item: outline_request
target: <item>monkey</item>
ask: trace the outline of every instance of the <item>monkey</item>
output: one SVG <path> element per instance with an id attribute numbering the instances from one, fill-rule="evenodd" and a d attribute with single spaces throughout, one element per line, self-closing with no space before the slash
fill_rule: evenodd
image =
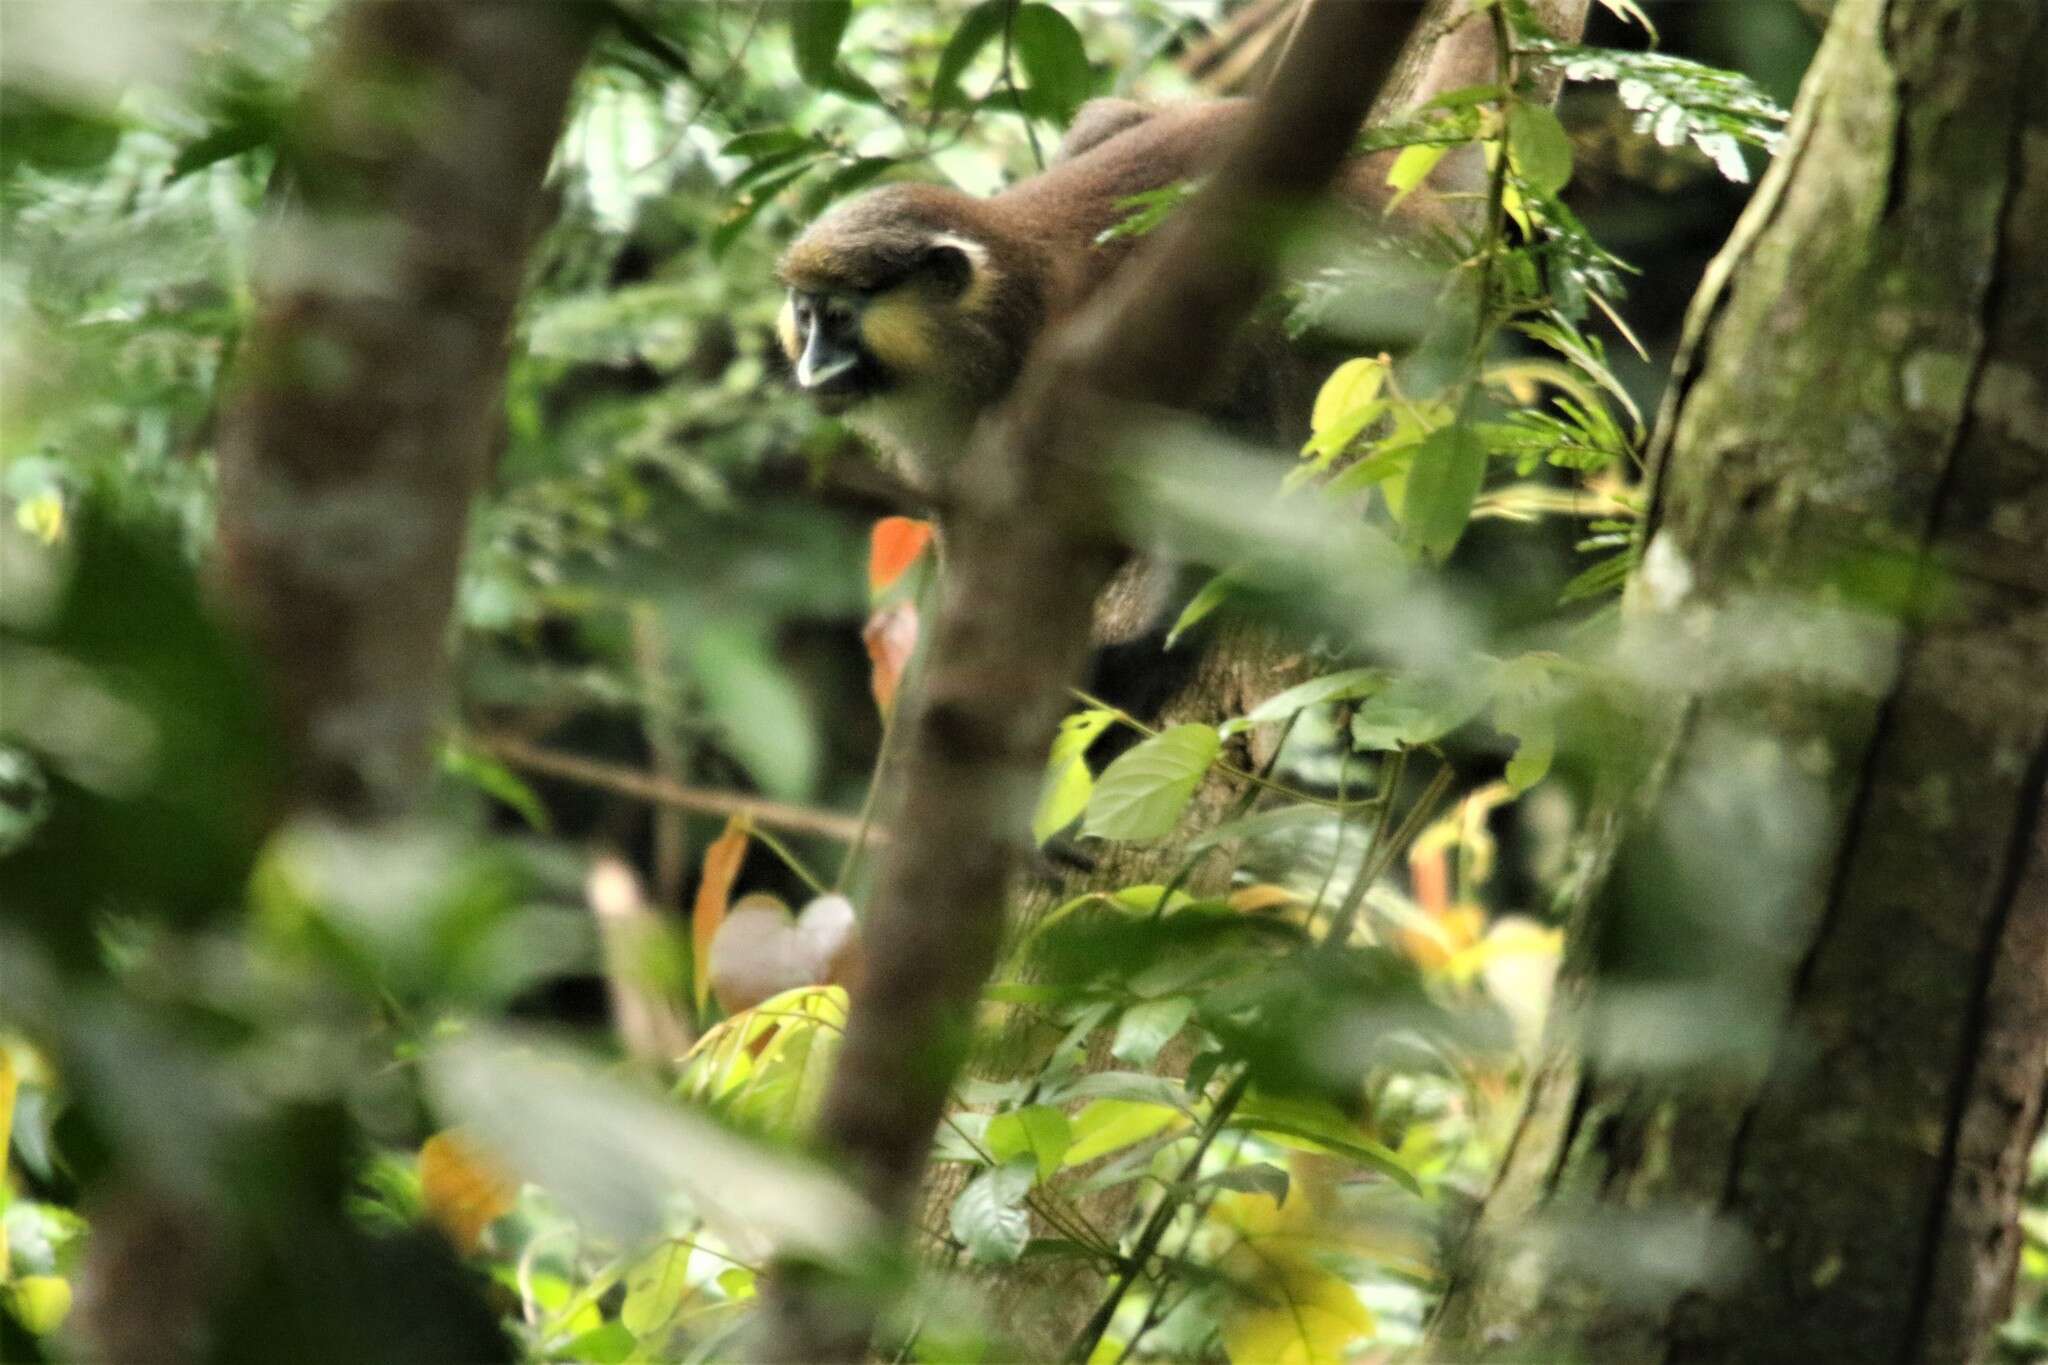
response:
<path id="1" fill-rule="evenodd" d="M 1008 395 L 1036 338 L 1077 311 L 1137 249 L 1143 238 L 1104 234 L 1130 217 L 1132 197 L 1198 178 L 1246 124 L 1253 102 L 1237 98 L 1163 107 L 1103 98 L 1081 106 L 1049 167 L 986 199 L 930 183 L 891 183 L 839 203 L 805 229 L 783 253 L 777 272 L 788 292 L 776 326 L 796 384 L 821 410 L 839 415 L 926 491 L 933 491 L 970 442 L 978 418 Z M 1097 604 L 1095 688 L 1143 716 L 1175 690 L 1188 658 L 1171 667 L 1160 655 L 1164 637 L 1191 588 L 1175 566 L 1138 554 Z M 1226 391 L 1214 414 L 1245 435 L 1301 437 L 1320 374 L 1293 373 L 1267 337 L 1228 359 Z M 1383 157 L 1356 158 L 1339 174 L 1331 196 L 1373 224 L 1388 201 Z"/>
<path id="2" fill-rule="evenodd" d="M 1199 177 L 1250 116 L 1250 100 L 1221 100 L 1158 108 L 1127 100 L 1101 99 L 1083 105 L 1048 169 L 984 200 L 941 185 L 895 182 L 830 208 L 787 248 L 778 271 L 788 291 L 777 328 L 797 385 L 825 411 L 838 414 L 921 483 L 931 483 L 966 445 L 978 417 L 1008 393 L 1035 338 L 1079 308 L 1129 256 L 1142 238 L 1101 236 L 1129 216 L 1132 197 Z M 1366 158 L 1349 165 L 1335 190 L 1338 200 L 1365 210 L 1385 204 L 1387 193 Z"/>

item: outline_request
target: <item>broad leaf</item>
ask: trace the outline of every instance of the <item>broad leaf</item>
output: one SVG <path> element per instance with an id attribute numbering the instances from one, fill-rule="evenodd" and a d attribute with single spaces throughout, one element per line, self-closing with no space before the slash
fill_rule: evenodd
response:
<path id="1" fill-rule="evenodd" d="M 1017 1260 L 1030 1238 L 1030 1216 L 1022 1201 L 1035 1182 L 1036 1166 L 1030 1158 L 1021 1158 L 980 1173 L 954 1201 L 949 1220 L 951 1230 L 975 1260 L 987 1264 L 1006 1264 Z"/>
<path id="2" fill-rule="evenodd" d="M 815 88 L 832 88 L 840 44 L 852 15 L 852 0 L 799 0 L 789 11 L 793 51 L 799 73 L 807 84 Z"/>
<path id="3" fill-rule="evenodd" d="M 1367 750 L 1387 750 L 1433 742 L 1472 719 L 1486 703 L 1491 690 L 1490 670 L 1478 663 L 1454 678 L 1415 676 L 1401 678 L 1363 703 L 1352 723 L 1353 742 Z"/>
<path id="4" fill-rule="evenodd" d="M 1031 3 L 1018 8 L 1012 21 L 1012 45 L 1028 82 L 1023 94 L 1027 113 L 1064 125 L 1092 92 L 1093 79 L 1080 33 L 1066 17 L 1047 4 Z"/>
<path id="5" fill-rule="evenodd" d="M 999 1163 L 1007 1163 L 1020 1156 L 1029 1155 L 1035 1162 L 1038 1178 L 1043 1181 L 1059 1168 L 1063 1156 L 1073 1141 L 1073 1131 L 1069 1118 L 1061 1111 L 1048 1105 L 1031 1105 L 994 1116 L 988 1123 L 985 1139 L 991 1153 Z"/>
<path id="6" fill-rule="evenodd" d="M 1570 140 L 1557 116 L 1547 105 L 1519 102 L 1511 107 L 1508 122 L 1508 143 L 1510 158 L 1524 182 L 1547 195 L 1556 195 L 1568 182 L 1572 172 L 1572 149 Z"/>
<path id="7" fill-rule="evenodd" d="M 1446 426 L 1430 434 L 1416 451 L 1407 477 L 1402 514 L 1405 539 L 1431 561 L 1443 562 L 1461 537 L 1485 477 L 1486 447 L 1471 428 L 1461 423 Z"/>
<path id="8" fill-rule="evenodd" d="M 1158 838 L 1170 832 L 1220 751 L 1221 739 L 1213 727 L 1193 723 L 1177 726 L 1152 737 L 1112 763 L 1099 780 L 1087 804 L 1084 834 L 1108 839 L 1135 840 Z"/>
<path id="9" fill-rule="evenodd" d="M 1123 1013 L 1111 1050 L 1112 1057 L 1133 1066 L 1149 1066 L 1164 1046 L 1180 1032 L 1193 1012 L 1195 1002 L 1187 996 L 1175 996 L 1134 1005 Z"/>

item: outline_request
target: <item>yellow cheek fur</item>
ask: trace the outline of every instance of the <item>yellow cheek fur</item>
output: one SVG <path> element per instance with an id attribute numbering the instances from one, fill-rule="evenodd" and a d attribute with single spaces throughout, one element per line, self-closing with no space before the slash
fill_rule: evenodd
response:
<path id="1" fill-rule="evenodd" d="M 862 314 L 861 329 L 867 349 L 883 366 L 900 375 L 907 376 L 927 373 L 936 367 L 934 349 L 919 302 L 909 297 L 893 296 L 874 300 Z"/>
<path id="2" fill-rule="evenodd" d="M 777 318 L 775 326 L 778 337 L 787 357 L 793 362 L 800 356 L 800 341 L 792 301 L 785 299 Z"/>

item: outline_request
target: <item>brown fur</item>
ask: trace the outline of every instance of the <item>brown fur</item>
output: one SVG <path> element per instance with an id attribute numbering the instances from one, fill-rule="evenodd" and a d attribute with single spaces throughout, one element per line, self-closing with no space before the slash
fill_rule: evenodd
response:
<path id="1" fill-rule="evenodd" d="M 880 293 L 869 306 L 877 325 L 863 328 L 863 341 L 896 378 L 897 390 L 850 412 L 848 417 L 925 474 L 944 464 L 980 412 L 1006 394 L 1037 334 L 1084 303 L 1144 239 L 1097 239 L 1130 215 L 1129 198 L 1202 175 L 1236 134 L 1252 109 L 1249 100 L 1224 100 L 1154 109 L 1125 100 L 1098 100 L 1080 110 L 1054 165 L 985 200 L 931 184 L 892 183 L 837 205 L 800 236 L 783 257 L 779 272 L 787 286 L 813 292 L 867 292 L 900 278 L 936 238 L 957 237 L 986 249 L 969 288 L 958 298 L 945 297 L 914 281 Z M 1381 158 L 1355 162 L 1339 180 L 1339 198 L 1371 210 L 1385 201 Z M 1244 382 L 1226 408 L 1242 419 L 1247 399 L 1270 400 L 1273 376 L 1254 374 L 1274 357 L 1264 353 L 1232 367 Z M 795 336 L 785 328 L 784 345 L 795 357 Z"/>

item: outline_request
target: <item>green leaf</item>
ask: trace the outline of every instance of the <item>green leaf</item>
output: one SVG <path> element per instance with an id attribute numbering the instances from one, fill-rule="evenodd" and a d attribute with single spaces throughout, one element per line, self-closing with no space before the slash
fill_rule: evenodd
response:
<path id="1" fill-rule="evenodd" d="M 1192 723 L 1174 727 L 1148 739 L 1113 762 L 1098 781 L 1087 805 L 1084 834 L 1108 839 L 1135 840 L 1158 838 L 1170 832 L 1221 749 L 1221 738 L 1213 727 Z"/>
<path id="2" fill-rule="evenodd" d="M 1193 1012 L 1195 1002 L 1188 996 L 1173 996 L 1136 1005 L 1124 1011 L 1110 1053 L 1115 1059 L 1134 1066 L 1150 1066 L 1164 1046 L 1180 1032 Z"/>
<path id="3" fill-rule="evenodd" d="M 1343 818 L 1329 806 L 1310 803 L 1296 803 L 1270 809 L 1236 820 L 1228 821 L 1204 832 L 1188 843 L 1187 850 L 1190 854 L 1222 842 L 1257 840 L 1299 829 L 1325 825 Z"/>
<path id="4" fill-rule="evenodd" d="M 1238 582 L 1235 572 L 1227 570 L 1211 577 L 1185 606 L 1167 634 L 1163 648 L 1172 649 L 1184 633 L 1203 620 L 1228 598 Z"/>
<path id="5" fill-rule="evenodd" d="M 1092 92 L 1094 80 L 1080 33 L 1068 19 L 1048 4 L 1034 3 L 1019 7 L 1012 21 L 1012 41 L 1015 54 L 1028 80 L 1023 93 L 1026 111 L 1034 116 L 1064 125 Z"/>
<path id="6" fill-rule="evenodd" d="M 1478 667 L 1454 678 L 1414 676 L 1400 679 L 1363 703 L 1353 721 L 1352 736 L 1355 744 L 1366 750 L 1387 750 L 1433 742 L 1473 718 L 1485 704 L 1491 690 L 1490 670 Z"/>
<path id="7" fill-rule="evenodd" d="M 1040 799 L 1030 826 L 1035 841 L 1041 845 L 1082 815 L 1095 784 L 1085 761 L 1086 751 L 1115 720 L 1114 712 L 1092 708 L 1069 716 L 1062 722 L 1053 742 Z"/>
<path id="8" fill-rule="evenodd" d="M 1396 191 L 1385 210 L 1389 214 L 1424 181 L 1449 150 L 1448 146 L 1435 144 L 1418 144 L 1405 147 L 1397 156 L 1386 176 L 1386 185 Z"/>
<path id="9" fill-rule="evenodd" d="M 1005 1164 L 1027 1154 L 1035 1161 L 1038 1180 L 1047 1179 L 1060 1165 L 1061 1159 L 1073 1141 L 1071 1122 L 1061 1110 L 1045 1105 L 1030 1105 L 994 1116 L 988 1124 L 985 1141 L 997 1161 Z"/>
<path id="10" fill-rule="evenodd" d="M 1245 716 L 1228 721 L 1223 727 L 1224 734 L 1235 734 L 1255 726 L 1283 721 L 1306 709 L 1338 700 L 1351 700 L 1369 696 L 1387 685 L 1389 677 L 1385 670 L 1374 668 L 1356 668 L 1332 674 L 1291 687 L 1261 703 Z"/>
<path id="11" fill-rule="evenodd" d="M 791 36 L 797 69 L 807 85 L 820 89 L 833 87 L 839 47 L 852 15 L 852 0 L 799 0 L 790 9 Z"/>
<path id="12" fill-rule="evenodd" d="M 1022 1202 L 1035 1181 L 1036 1167 L 1032 1159 L 1018 1159 L 980 1173 L 954 1200 L 949 1219 L 951 1230 L 975 1260 L 988 1264 L 1007 1264 L 1019 1259 L 1030 1237 L 1030 1217 Z"/>
<path id="13" fill-rule="evenodd" d="M 1557 689 L 1552 665 L 1541 656 L 1526 655 L 1503 664 L 1495 675 L 1494 727 L 1518 740 L 1517 751 L 1506 767 L 1505 779 L 1517 796 L 1535 785 L 1548 773 L 1555 751 L 1555 702 Z"/>
<path id="14" fill-rule="evenodd" d="M 1103 1156 L 1146 1140 L 1171 1128 L 1187 1127 L 1191 1122 L 1185 1114 L 1173 1107 L 1120 1099 L 1100 1099 L 1086 1106 L 1073 1120 L 1073 1141 L 1064 1154 L 1062 1165 L 1068 1168 L 1082 1166 Z"/>
<path id="15" fill-rule="evenodd" d="M 818 764 L 818 741 L 809 710 L 786 669 L 776 662 L 762 633 L 748 625 L 736 622 L 707 623 L 682 638 L 691 640 L 688 662 L 710 713 L 719 726 L 724 746 L 771 795 L 784 799 L 800 799 L 810 792 Z"/>
<path id="16" fill-rule="evenodd" d="M 1572 171 L 1572 146 L 1568 135 L 1554 112 L 1545 104 L 1518 102 L 1510 110 L 1508 120 L 1508 144 L 1511 160 L 1523 181 L 1546 195 L 1555 195 L 1569 182 Z"/>
<path id="17" fill-rule="evenodd" d="M 1000 34 L 1007 9 L 1007 0 L 983 0 L 965 14 L 942 51 L 933 80 L 931 106 L 935 109 L 944 109 L 960 104 L 959 80 L 976 55 Z"/>
<path id="18" fill-rule="evenodd" d="M 771 156 L 801 152 L 807 149 L 817 150 L 817 146 L 813 140 L 787 127 L 772 127 L 742 132 L 728 139 L 720 148 L 720 155 L 754 161 Z"/>
<path id="19" fill-rule="evenodd" d="M 1323 1151 L 1346 1158 L 1361 1166 L 1382 1172 L 1413 1193 L 1421 1194 L 1420 1181 L 1395 1152 L 1361 1134 L 1356 1122 L 1330 1103 L 1257 1093 L 1243 1103 L 1224 1127 L 1256 1132 L 1282 1139 L 1285 1145 Z"/>
<path id="20" fill-rule="evenodd" d="M 1249 1193 L 1263 1193 L 1272 1198 L 1276 1205 L 1284 1205 L 1289 1191 L 1290 1178 L 1284 1169 L 1266 1162 L 1255 1162 L 1228 1168 L 1202 1179 L 1198 1184 Z"/>
<path id="21" fill-rule="evenodd" d="M 1378 357 L 1360 357 L 1344 362 L 1324 382 L 1318 392 L 1312 412 L 1311 430 L 1318 433 L 1324 432 L 1358 409 L 1373 404 L 1378 398 L 1386 376 L 1386 366 Z"/>
<path id="22" fill-rule="evenodd" d="M 675 1242 L 665 1242 L 630 1268 L 626 1277 L 626 1294 L 619 1311 L 619 1322 L 636 1337 L 647 1337 L 660 1331 L 672 1321 L 689 1289 L 687 1274 L 690 1252 L 688 1246 Z"/>
<path id="23" fill-rule="evenodd" d="M 547 833 L 551 827 L 546 808 L 532 788 L 512 770 L 484 750 L 452 737 L 442 746 L 439 765 L 445 774 L 467 783 L 515 812 L 536 832 Z"/>
<path id="24" fill-rule="evenodd" d="M 1487 455 L 1485 445 L 1467 425 L 1454 423 L 1428 435 L 1416 451 L 1407 479 L 1402 514 L 1404 536 L 1407 541 L 1432 561 L 1443 562 L 1461 537 L 1484 479 Z"/>

